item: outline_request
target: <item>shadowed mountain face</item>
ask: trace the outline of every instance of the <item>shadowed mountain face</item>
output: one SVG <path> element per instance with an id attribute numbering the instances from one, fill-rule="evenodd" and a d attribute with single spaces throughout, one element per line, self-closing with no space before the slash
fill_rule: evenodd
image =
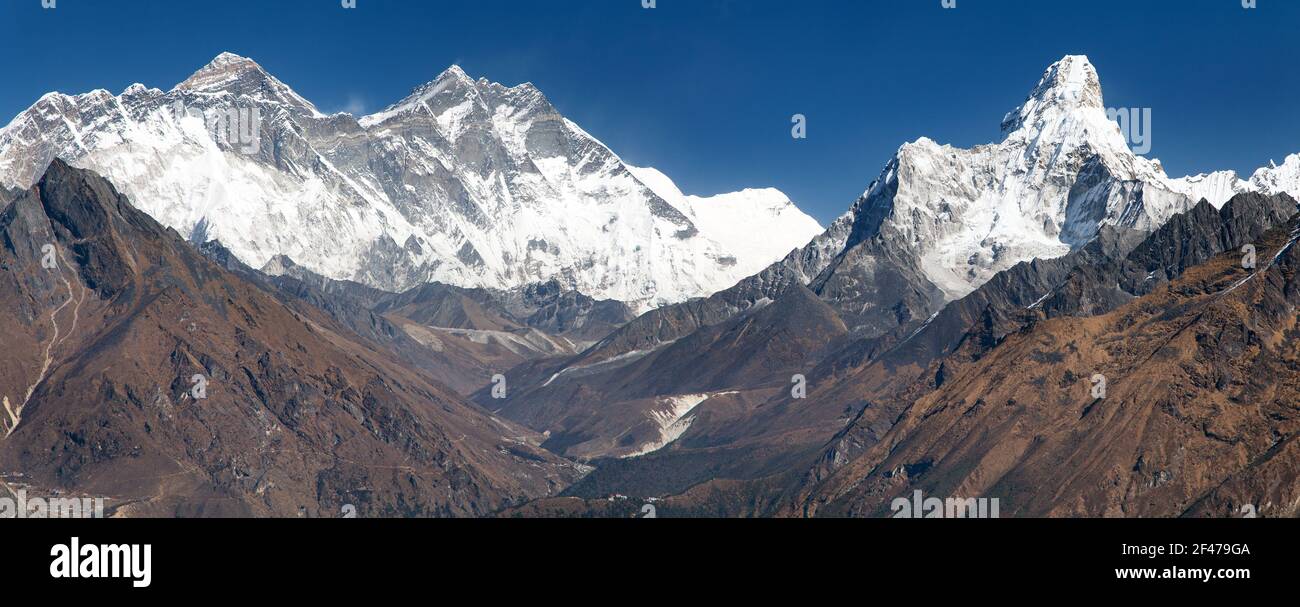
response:
<path id="1" fill-rule="evenodd" d="M 560 490 L 580 475 L 575 466 L 537 448 L 538 435 L 462 401 L 453 391 L 316 308 L 305 305 L 290 307 L 259 286 L 203 257 L 176 234 L 135 209 L 102 178 L 55 161 L 40 182 L 4 209 L 0 222 L 0 308 L 13 311 L 0 320 L 7 344 L 0 356 L 0 395 L 6 401 L 0 459 L 6 489 L 109 497 L 109 509 L 124 515 L 230 515 L 339 516 L 346 504 L 370 516 L 479 515 Z"/>
<path id="2" fill-rule="evenodd" d="M 427 326 L 475 331 L 500 331 L 527 334 L 529 330 L 558 339 L 553 351 L 544 346 L 538 347 L 539 352 L 552 354 L 569 353 L 586 348 L 634 318 L 634 312 L 623 303 L 610 300 L 596 300 L 575 291 L 565 289 L 557 282 L 552 281 L 505 291 L 482 289 L 467 289 L 435 283 L 426 284 L 403 293 L 376 298 L 373 307 L 377 312 L 396 315 Z"/>

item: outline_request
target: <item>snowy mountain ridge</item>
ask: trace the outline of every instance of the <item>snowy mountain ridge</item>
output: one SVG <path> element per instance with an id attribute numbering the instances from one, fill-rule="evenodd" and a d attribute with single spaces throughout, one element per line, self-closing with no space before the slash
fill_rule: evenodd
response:
<path id="1" fill-rule="evenodd" d="M 1235 171 L 1227 170 L 1170 180 L 1174 188 L 1195 200 L 1206 199 L 1218 209 L 1234 195 L 1246 192 L 1258 192 L 1268 195 L 1287 193 L 1294 197 L 1300 194 L 1300 154 L 1291 154 L 1286 157 L 1281 165 L 1271 162 L 1269 166 L 1257 169 L 1248 180 L 1241 179 Z"/>
<path id="2" fill-rule="evenodd" d="M 778 191 L 758 190 L 711 198 L 663 196 L 655 190 L 678 191 L 661 173 L 651 188 L 610 149 L 560 114 L 531 83 L 510 87 L 469 76 L 456 65 L 385 110 L 359 119 L 344 113 L 327 115 L 250 59 L 225 52 L 168 92 L 133 84 L 117 97 L 102 89 L 77 96 L 49 93 L 0 131 L 0 183 L 28 188 L 55 156 L 105 175 L 144 211 L 195 241 L 219 240 L 245 263 L 260 268 L 280 254 L 329 278 L 353 280 L 395 292 L 432 280 L 465 287 L 511 288 L 553 280 L 597 299 L 615 299 L 645 308 L 712 294 L 807 243 L 823 229 Z M 231 124 L 230 133 L 259 133 L 258 146 L 213 132 L 210 116 L 236 115 L 261 117 L 256 129 Z"/>

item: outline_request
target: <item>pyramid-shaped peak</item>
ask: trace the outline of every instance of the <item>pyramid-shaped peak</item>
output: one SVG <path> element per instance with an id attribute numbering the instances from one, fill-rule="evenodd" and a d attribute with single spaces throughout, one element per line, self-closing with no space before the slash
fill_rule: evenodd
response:
<path id="1" fill-rule="evenodd" d="M 287 85 L 270 74 L 254 60 L 232 53 L 223 52 L 184 81 L 176 86 L 174 90 L 214 93 L 226 92 L 246 99 L 283 104 L 317 117 L 323 117 L 315 106 L 295 92 Z"/>
<path id="2" fill-rule="evenodd" d="M 265 73 L 265 70 L 255 61 L 249 58 L 228 52 L 223 52 L 218 55 L 204 67 L 200 69 L 197 73 L 213 72 L 234 72 L 253 71 Z"/>
<path id="3" fill-rule="evenodd" d="M 1046 99 L 1064 100 L 1100 106 L 1101 99 L 1099 78 L 1095 68 L 1085 55 L 1067 55 L 1047 68 L 1031 96 Z"/>
<path id="4" fill-rule="evenodd" d="M 223 52 L 218 55 L 210 62 L 210 66 L 221 66 L 235 64 L 242 64 L 256 66 L 257 64 L 251 59 L 229 52 Z"/>
<path id="5" fill-rule="evenodd" d="M 457 64 L 453 64 L 443 71 L 436 80 L 442 80 L 451 78 L 473 81 L 461 66 Z"/>
<path id="6" fill-rule="evenodd" d="M 413 89 L 408 98 L 425 98 L 446 90 L 461 90 L 475 87 L 475 81 L 459 65 L 453 64 L 442 72 L 434 79 Z"/>
<path id="7" fill-rule="evenodd" d="M 1085 55 L 1068 55 L 1047 67 L 1039 81 L 1021 106 L 1011 112 L 1004 118 L 1002 129 L 1005 134 L 1018 129 L 1023 125 L 1031 123 L 1051 112 L 1081 109 L 1104 109 L 1101 86 L 1097 71 Z"/>
<path id="8" fill-rule="evenodd" d="M 251 59 L 229 52 L 223 52 L 180 84 L 176 88 L 191 90 L 207 90 L 227 88 L 232 82 L 254 80 L 264 82 L 272 79 L 261 66 Z"/>

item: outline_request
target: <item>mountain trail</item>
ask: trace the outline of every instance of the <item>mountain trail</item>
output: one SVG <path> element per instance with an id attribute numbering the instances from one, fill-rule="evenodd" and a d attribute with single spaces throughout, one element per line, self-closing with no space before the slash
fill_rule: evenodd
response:
<path id="1" fill-rule="evenodd" d="M 16 409 L 12 408 L 6 395 L 3 402 L 6 412 L 10 418 L 6 438 L 16 430 L 22 419 L 22 414 L 36 388 L 44 381 L 53 362 L 53 350 L 55 346 L 67 340 L 75 332 L 79 318 L 79 311 L 86 295 L 86 291 L 83 285 L 80 299 L 75 297 L 71 283 L 64 274 L 61 255 L 56 248 L 59 264 L 59 277 L 63 282 L 68 292 L 68 299 L 50 313 L 50 321 L 54 329 L 53 335 L 45 350 L 44 361 L 40 372 L 34 383 L 27 388 L 22 404 L 18 405 Z M 60 329 L 57 319 L 58 315 L 70 304 L 74 302 L 73 317 L 69 332 L 60 339 Z"/>

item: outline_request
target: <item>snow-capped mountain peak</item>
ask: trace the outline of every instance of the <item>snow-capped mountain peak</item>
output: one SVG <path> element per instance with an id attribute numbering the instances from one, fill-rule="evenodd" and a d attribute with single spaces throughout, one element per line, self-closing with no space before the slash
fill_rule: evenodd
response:
<path id="1" fill-rule="evenodd" d="M 155 96 L 164 94 L 161 90 L 154 88 L 152 89 L 140 83 L 134 83 L 122 91 L 121 96 L 126 98 L 133 97 L 137 97 L 147 95 L 155 95 Z"/>
<path id="2" fill-rule="evenodd" d="M 198 92 L 207 91 L 223 91 L 230 90 L 233 84 L 265 84 L 275 79 L 253 60 L 225 51 L 203 67 L 196 71 L 188 78 L 175 86 L 173 90 L 186 90 Z"/>
<path id="3" fill-rule="evenodd" d="M 852 243 L 882 234 L 918 255 L 925 276 L 951 298 L 964 296 L 996 273 L 1026 259 L 1057 257 L 1090 240 L 1104 223 L 1151 229 L 1191 204 L 1185 196 L 1173 192 L 1157 162 L 1134 155 L 1116 123 L 1107 118 L 1098 73 L 1085 56 L 1070 55 L 1048 66 L 1023 103 L 1003 118 L 1001 142 L 965 149 L 939 144 L 924 137 L 901 147 L 856 206 Z"/>
<path id="4" fill-rule="evenodd" d="M 1300 154 L 1289 154 L 1280 165 L 1271 160 L 1268 167 L 1258 169 L 1251 177 L 1251 184 L 1255 190 L 1268 194 L 1273 194 L 1285 192 L 1295 197 L 1300 193 Z"/>
<path id="5" fill-rule="evenodd" d="M 1003 145 L 1010 145 L 1021 150 L 1031 171 L 1035 165 L 1051 167 L 1060 158 L 1058 151 L 1077 150 L 1082 153 L 1095 153 L 1101 162 L 1120 179 L 1138 179 L 1157 182 L 1163 180 L 1163 172 L 1157 161 L 1139 157 L 1130 150 L 1129 144 L 1117 123 L 1108 116 L 1104 103 L 1100 79 L 1094 66 L 1082 55 L 1068 55 L 1048 67 L 1023 104 L 1005 116 L 1002 123 Z M 1091 233 L 1083 233 L 1082 238 L 1089 238 Z"/>
<path id="6" fill-rule="evenodd" d="M 1024 103 L 1004 117 L 1001 130 L 1006 134 L 1020 129 L 1026 125 L 1045 122 L 1062 113 L 1086 109 L 1104 111 L 1100 80 L 1096 70 L 1085 55 L 1069 55 L 1049 66 Z"/>

